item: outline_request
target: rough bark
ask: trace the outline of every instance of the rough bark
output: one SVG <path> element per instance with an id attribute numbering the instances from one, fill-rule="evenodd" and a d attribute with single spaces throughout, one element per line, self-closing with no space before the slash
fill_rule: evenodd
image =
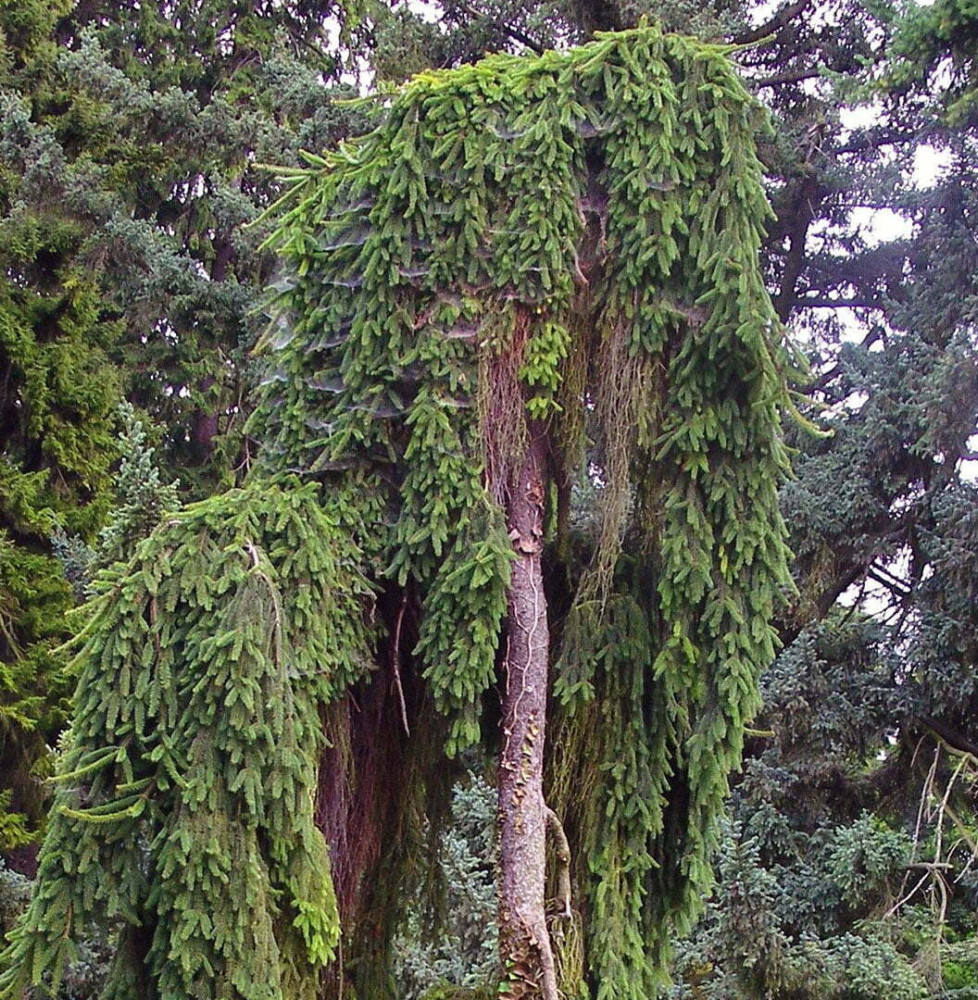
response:
<path id="1" fill-rule="evenodd" d="M 548 678 L 549 634 L 541 562 L 543 543 L 543 508 L 545 495 L 546 441 L 541 429 L 531 429 L 524 460 L 513 478 L 507 506 L 508 524 L 515 551 L 508 602 L 499 792 L 501 863 L 499 910 L 501 955 L 507 978 L 500 996 L 510 1000 L 533 997 L 558 1000 L 555 966 L 545 913 L 547 813 L 543 795 L 543 768 Z"/>

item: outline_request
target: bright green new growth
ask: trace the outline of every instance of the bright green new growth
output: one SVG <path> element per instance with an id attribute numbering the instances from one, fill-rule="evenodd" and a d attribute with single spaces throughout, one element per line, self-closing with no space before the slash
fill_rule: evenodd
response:
<path id="1" fill-rule="evenodd" d="M 337 931 L 322 848 L 311 814 L 322 705 L 362 675 L 369 642 L 363 606 L 369 580 L 419 604 L 416 648 L 400 649 L 400 620 L 383 622 L 396 655 L 413 656 L 439 710 L 450 718 L 449 755 L 481 739 L 482 698 L 496 681 L 512 550 L 504 517 L 507 483 L 520 463 L 530 421 L 546 429 L 550 450 L 548 598 L 557 677 L 549 788 L 572 845 L 577 896 L 587 896 L 586 968 L 563 956 L 566 992 L 594 987 L 598 999 L 644 1000 L 655 992 L 669 933 L 688 921 L 707 886 L 728 775 L 740 762 L 743 727 L 757 707 L 757 675 L 773 656 L 772 612 L 787 571 L 776 489 L 786 467 L 778 414 L 786 400 L 779 332 L 757 263 L 761 227 L 768 212 L 753 144 L 758 114 L 722 50 L 641 27 L 569 52 L 532 59 L 498 56 L 453 72 L 420 75 L 397 95 L 379 129 L 293 177 L 292 201 L 274 240 L 293 273 L 280 290 L 280 318 L 265 339 L 271 363 L 251 429 L 265 444 L 254 486 L 178 514 L 139 547 L 129 568 L 106 584 L 85 630 L 78 712 L 66 771 L 92 770 L 65 780 L 44 854 L 39 891 L 15 945 L 14 985 L 63 960 L 73 928 L 99 913 L 156 930 L 120 953 L 115 998 L 134 988 L 124 974 L 146 969 L 148 997 L 311 997 L 316 967 L 329 960 Z M 327 481 L 323 493 L 262 486 L 289 473 Z M 573 501 L 590 492 L 593 510 Z"/>
<path id="2" fill-rule="evenodd" d="M 325 842 L 313 823 L 313 800 L 322 734 L 318 708 L 362 674 L 369 644 L 363 605 L 370 597 L 346 530 L 322 506 L 313 487 L 260 485 L 189 507 L 166 521 L 135 553 L 128 565 L 103 574 L 78 641 L 79 684 L 75 717 L 40 862 L 39 887 L 11 947 L 12 966 L 3 978 L 4 995 L 15 995 L 22 984 L 48 975 L 57 982 L 80 928 L 107 920 L 123 927 L 120 947 L 104 997 L 173 999 L 195 996 L 293 1000 L 316 997 L 317 969 L 331 961 L 339 932 Z"/>

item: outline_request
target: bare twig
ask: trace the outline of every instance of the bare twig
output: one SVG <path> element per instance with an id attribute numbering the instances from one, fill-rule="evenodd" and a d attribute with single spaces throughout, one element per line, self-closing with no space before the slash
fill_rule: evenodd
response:
<path id="1" fill-rule="evenodd" d="M 391 662 L 395 687 L 398 692 L 403 727 L 406 735 L 410 737 L 410 731 L 406 706 L 400 671 L 400 648 L 402 627 L 408 599 L 406 590 L 403 595 L 396 623 L 391 656 Z"/>

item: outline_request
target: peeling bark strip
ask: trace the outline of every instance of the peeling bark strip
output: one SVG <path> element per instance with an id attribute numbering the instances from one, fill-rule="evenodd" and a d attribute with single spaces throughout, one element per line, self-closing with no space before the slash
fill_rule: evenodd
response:
<path id="1" fill-rule="evenodd" d="M 545 806 L 547 825 L 554 848 L 554 852 L 557 864 L 557 899 L 560 904 L 558 914 L 561 918 L 568 919 L 572 918 L 572 891 L 570 863 L 571 859 L 571 851 L 567 836 L 559 817 L 549 806 Z"/>
<path id="2" fill-rule="evenodd" d="M 508 596 L 509 614 L 506 637 L 505 688 L 503 699 L 503 734 L 499 784 L 499 816 L 501 833 L 500 948 L 507 978 L 500 996 L 509 1000 L 541 996 L 546 1000 L 558 1000 L 555 966 L 545 913 L 547 816 L 542 787 L 548 674 L 549 634 L 541 562 L 545 485 L 546 441 L 543 431 L 531 426 L 525 457 L 514 477 L 507 510 L 508 524 L 516 553 Z"/>

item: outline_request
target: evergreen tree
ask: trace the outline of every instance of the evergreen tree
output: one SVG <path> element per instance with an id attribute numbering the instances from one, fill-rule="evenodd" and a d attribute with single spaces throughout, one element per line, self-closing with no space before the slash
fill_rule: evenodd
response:
<path id="1" fill-rule="evenodd" d="M 405 893 L 411 808 L 437 792 L 443 759 L 485 739 L 498 747 L 502 996 L 646 997 L 658 984 L 671 931 L 688 923 L 708 882 L 728 773 L 739 764 L 745 723 L 757 707 L 757 676 L 773 655 L 772 614 L 786 580 L 786 554 L 775 489 L 787 466 L 779 429 L 786 361 L 757 257 L 766 209 L 754 147 L 757 111 L 720 50 L 644 27 L 533 61 L 505 56 L 407 85 L 375 133 L 292 176 L 294 200 L 274 239 L 291 267 L 265 347 L 272 359 L 252 428 L 265 445 L 252 485 L 173 516 L 103 581 L 79 641 L 79 703 L 34 899 L 7 955 L 6 994 L 62 968 L 77 926 L 103 917 L 123 927 L 108 996 L 313 996 L 320 968 L 335 958 L 340 919 L 350 935 L 337 983 L 350 976 L 362 996 L 388 995 L 390 921 Z M 557 946 L 546 912 L 548 856 L 560 913 L 586 944 L 576 957 Z M 312 822 L 323 708 L 331 748 L 322 759 L 317 794 L 336 881 L 326 876 L 324 839 Z M 574 489 L 590 483 L 600 497 L 598 518 L 581 519 Z M 500 706 L 485 697 L 500 678 Z M 295 473 L 324 485 L 296 487 Z"/>
<path id="2" fill-rule="evenodd" d="M 3 374 L 0 389 L 0 777 L 4 806 L 38 821 L 43 803 L 33 769 L 65 716 L 64 699 L 68 692 L 62 660 L 51 650 L 69 635 L 64 615 L 73 602 L 72 593 L 51 550 L 48 538 L 58 529 L 90 538 L 104 513 L 109 466 L 115 456 L 111 427 L 120 384 L 106 357 L 118 335 L 117 325 L 102 316 L 99 287 L 73 257 L 80 231 L 72 219 L 39 210 L 36 202 L 60 164 L 47 131 L 37 127 L 11 87 L 36 87 L 52 59 L 55 13 L 43 5 L 0 5 L 0 101 L 4 107 L 0 119 L 0 370 Z"/>
<path id="3" fill-rule="evenodd" d="M 965 915 L 972 901 L 967 843 L 974 840 L 974 811 L 959 767 L 978 742 L 973 726 L 975 668 L 970 641 L 974 586 L 969 568 L 975 495 L 962 461 L 973 459 L 978 405 L 974 333 L 975 248 L 972 18 L 966 6 L 952 1 L 924 7 L 801 2 L 761 14 L 748 4 L 686 10 L 682 4 L 656 6 L 656 15 L 685 28 L 751 45 L 737 55 L 749 82 L 776 119 L 776 139 L 760 146 L 776 216 L 762 251 L 768 283 L 781 317 L 809 346 L 816 375 L 809 388 L 814 415 L 827 412 L 834 436 L 820 441 L 794 434 L 797 479 L 782 490 L 800 595 L 778 628 L 788 648 L 766 687 L 765 738 L 751 739 L 748 776 L 734 801 L 742 822 L 730 858 L 760 858 L 749 865 L 726 862 L 707 934 L 684 946 L 686 969 L 715 967 L 692 988 L 694 995 L 790 996 L 786 969 L 799 995 L 880 995 L 896 988 L 939 990 L 941 981 L 967 985 L 973 930 Z M 445 4 L 446 15 L 458 22 L 457 52 L 491 34 L 496 45 L 545 39 L 552 25 L 559 36 L 630 23 L 639 5 L 607 3 L 576 16 L 571 5 Z M 915 886 L 899 863 L 868 889 L 859 907 L 844 904 L 824 863 L 824 843 L 870 830 L 860 819 L 866 809 L 885 832 L 919 839 L 911 865 L 947 865 L 883 922 L 873 921 Z M 958 847 L 951 856 L 937 857 L 939 805 L 949 789 Z M 947 163 L 936 178 L 919 182 L 915 162 L 937 148 Z M 866 219 L 902 220 L 902 237 L 881 239 Z M 774 824 L 775 845 L 751 821 L 759 812 Z M 751 920 L 777 930 L 770 950 Z M 865 959 L 860 987 L 850 972 Z M 445 59 L 452 34 L 434 52 Z M 850 606 L 862 599 L 872 620 Z M 779 886 L 773 902 L 762 881 Z M 711 936 L 726 926 L 723 948 Z M 917 830 L 920 807 L 930 820 Z"/>
<path id="4" fill-rule="evenodd" d="M 270 275 L 271 258 L 257 249 L 265 234 L 244 228 L 276 197 L 276 185 L 255 162 L 293 163 L 299 147 L 328 148 L 344 133 L 349 117 L 335 111 L 328 85 L 340 71 L 337 56 L 323 47 L 324 21 L 339 10 L 330 4 L 204 5 L 37 3 L 41 21 L 29 67 L 13 74 L 8 84 L 21 124 L 9 142 L 10 167 L 30 182 L 23 193 L 33 214 L 58 219 L 74 234 L 63 250 L 100 291 L 98 318 L 111 321 L 115 332 L 111 353 L 128 398 L 166 428 L 165 457 L 199 493 L 230 482 L 243 457 L 239 430 L 247 411 L 242 371 L 261 320 L 252 315 Z"/>

